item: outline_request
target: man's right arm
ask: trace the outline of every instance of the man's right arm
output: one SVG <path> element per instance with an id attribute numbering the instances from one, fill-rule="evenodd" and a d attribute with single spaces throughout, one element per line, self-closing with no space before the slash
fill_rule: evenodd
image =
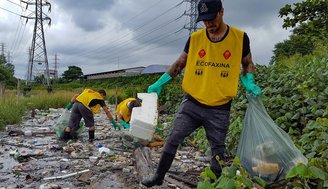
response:
<path id="1" fill-rule="evenodd" d="M 67 103 L 65 108 L 68 110 L 69 110 L 73 107 L 72 106 L 76 99 L 80 94 L 75 94 L 68 103 Z"/>
<path id="2" fill-rule="evenodd" d="M 76 99 L 80 94 L 76 94 L 71 98 L 70 102 L 73 103 L 74 103 Z"/>
<path id="3" fill-rule="evenodd" d="M 185 68 L 187 60 L 187 53 L 183 51 L 180 55 L 178 59 L 169 67 L 167 72 L 173 79 L 176 76 Z"/>

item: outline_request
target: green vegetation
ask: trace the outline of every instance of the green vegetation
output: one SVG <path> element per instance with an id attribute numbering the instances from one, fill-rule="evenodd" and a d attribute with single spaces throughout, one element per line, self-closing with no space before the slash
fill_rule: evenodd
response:
<path id="1" fill-rule="evenodd" d="M 78 79 L 83 75 L 82 69 L 80 67 L 74 66 L 68 66 L 68 70 L 64 71 L 64 74 L 63 72 L 62 77 L 60 81 L 66 82 L 70 82 Z"/>
<path id="2" fill-rule="evenodd" d="M 247 101 L 244 89 L 241 89 L 237 97 L 234 101 L 232 108 L 231 123 L 226 143 L 227 153 L 228 157 L 234 158 L 234 162 L 229 166 L 224 168 L 221 178 L 213 178 L 213 174 L 210 169 L 206 169 L 201 175 L 203 180 L 198 184 L 198 188 L 252 188 L 256 185 L 256 188 L 328 188 L 328 151 L 327 147 L 328 139 L 328 89 L 327 85 L 328 77 L 328 33 L 327 24 L 328 7 L 327 0 L 306 0 L 292 5 L 287 5 L 281 9 L 279 13 L 280 17 L 284 17 L 284 28 L 293 28 L 293 33 L 289 39 L 275 45 L 274 54 L 269 66 L 257 66 L 256 81 L 264 91 L 263 102 L 269 114 L 276 124 L 287 132 L 292 138 L 296 145 L 309 160 L 309 165 L 299 164 L 290 169 L 285 180 L 278 183 L 274 183 L 270 184 L 258 178 L 251 178 L 242 168 L 237 157 L 235 157 L 237 147 L 242 128 L 242 122 L 246 109 Z M 194 137 L 194 142 L 205 152 L 208 147 L 204 132 L 201 128 Z"/>
<path id="3" fill-rule="evenodd" d="M 308 188 L 310 186 L 319 188 L 327 185 L 328 153 L 326 146 L 328 139 L 327 135 L 328 127 L 328 89 L 326 85 L 328 78 L 328 58 L 326 52 L 327 47 L 322 44 L 317 44 L 312 54 L 303 56 L 297 54 L 283 59 L 273 65 L 267 66 L 257 66 L 256 81 L 264 91 L 263 102 L 269 114 L 276 123 L 292 137 L 296 145 L 310 161 L 305 167 L 300 165 L 292 169 L 287 178 L 285 186 L 292 187 Z M 148 86 L 157 80 L 161 74 L 139 76 L 112 78 L 103 80 L 85 81 L 75 81 L 70 83 L 54 85 L 54 93 L 47 94 L 44 88 L 43 92 L 32 90 L 31 97 L 17 99 L 13 93 L 1 98 L 0 119 L 1 126 L 18 123 L 26 110 L 35 108 L 42 109 L 63 107 L 73 94 L 82 91 L 86 86 L 97 90 L 103 88 L 107 91 L 108 103 L 114 103 L 128 97 L 133 96 L 140 92 L 146 92 Z M 279 186 L 270 185 L 257 177 L 253 178 L 246 173 L 240 165 L 239 160 L 235 157 L 240 135 L 242 128 L 242 122 L 246 108 L 247 102 L 244 89 L 241 87 L 238 94 L 233 103 L 231 114 L 231 123 L 226 144 L 227 157 L 235 159 L 232 164 L 224 168 L 222 177 L 214 179 L 208 167 L 202 174 L 203 181 L 199 183 L 199 188 L 223 188 L 227 186 L 238 188 L 249 188 L 254 185 L 260 187 L 279 188 Z M 171 115 L 175 113 L 182 97 L 180 76 L 164 87 L 159 100 L 162 112 Z M 203 128 L 187 138 L 184 145 L 194 145 L 207 154 L 208 145 Z M 170 116 L 168 121 L 172 121 L 172 116 Z M 214 180 L 212 184 L 209 179 Z M 167 136 L 164 132 L 162 136 Z"/>
<path id="4" fill-rule="evenodd" d="M 198 188 L 253 188 L 254 184 L 258 188 L 328 188 L 328 151 L 327 147 L 328 139 L 328 57 L 327 0 L 306 0 L 292 5 L 287 5 L 280 10 L 279 14 L 284 20 L 283 28 L 293 28 L 293 33 L 289 39 L 275 45 L 273 57 L 269 66 L 263 66 L 257 65 L 256 82 L 264 91 L 262 99 L 268 113 L 275 123 L 291 136 L 295 144 L 309 160 L 308 165 L 298 164 L 290 170 L 286 178 L 281 184 L 277 183 L 270 184 L 257 177 L 252 178 L 241 166 L 236 153 L 239 140 L 242 129 L 242 124 L 247 104 L 244 88 L 240 86 L 238 95 L 233 102 L 231 113 L 231 120 L 226 143 L 226 154 L 229 159 L 234 159 L 233 163 L 224 168 L 222 176 L 217 179 L 208 167 L 201 175 L 202 181 L 198 184 Z M 68 70 L 65 82 L 53 83 L 54 93 L 47 95 L 38 91 L 33 94 L 33 90 L 45 87 L 39 85 L 33 86 L 31 97 L 17 99 L 14 94 L 8 94 L 0 99 L 0 127 L 10 124 L 18 123 L 26 110 L 35 108 L 42 109 L 63 107 L 73 94 L 80 92 L 85 88 L 103 89 L 107 91 L 107 99 L 110 104 L 114 104 L 128 97 L 135 97 L 137 93 L 146 92 L 148 86 L 155 82 L 161 74 L 114 78 L 99 80 L 82 81 L 76 80 L 81 74 L 78 69 Z M 182 98 L 181 77 L 177 77 L 165 87 L 159 97 L 160 113 L 168 114 L 166 121 L 171 122 Z M 208 154 L 208 143 L 203 128 L 199 130 L 186 139 L 184 145 L 192 145 L 197 147 L 203 152 Z M 10 75 L 10 66 L 5 67 L 5 63 L 0 63 L 0 82 L 4 75 Z M 158 127 L 163 128 L 162 121 Z M 163 137 L 168 133 L 161 133 Z M 71 75 L 70 71 L 76 73 Z"/>
<path id="5" fill-rule="evenodd" d="M 284 18 L 282 27 L 286 29 L 288 28 L 292 28 L 292 34 L 289 39 L 282 42 L 276 44 L 273 51 L 274 55 L 271 60 L 271 64 L 277 63 L 280 60 L 290 56 L 298 54 L 301 55 L 308 55 L 314 52 L 315 46 L 319 43 L 324 44 L 328 44 L 328 17 L 327 19 L 328 11 L 328 5 L 327 0 L 305 0 L 298 3 L 294 3 L 293 6 L 288 4 L 284 7 L 280 9 L 279 14 L 280 18 Z"/>
<path id="6" fill-rule="evenodd" d="M 44 109 L 65 107 L 66 103 L 70 100 L 71 96 L 76 93 L 64 91 L 58 91 L 49 94 L 45 91 L 32 91 L 29 97 L 21 97 L 17 98 L 15 91 L 7 90 L 4 96 L 0 96 L 0 129 L 3 129 L 6 125 L 19 123 L 27 110 L 38 109 Z"/>
<path id="7" fill-rule="evenodd" d="M 326 53 L 327 46 L 321 44 L 316 47 L 311 55 L 295 55 L 282 59 L 274 65 L 266 66 L 257 66 L 256 81 L 264 91 L 263 102 L 269 114 L 276 124 L 283 129 L 290 135 L 297 146 L 309 160 L 309 165 L 298 165 L 291 169 L 285 180 L 280 184 L 271 184 L 265 183 L 267 188 L 283 188 L 283 186 L 290 188 L 326 188 L 328 185 L 328 151 L 327 147 L 328 139 L 328 89 L 327 85 L 328 77 L 328 56 Z M 225 173 L 219 178 L 212 179 L 209 169 L 202 174 L 203 181 L 199 183 L 198 188 L 231 188 L 252 188 L 255 183 L 259 184 L 258 179 L 249 177 L 235 160 L 233 164 L 223 170 L 229 172 L 228 177 Z M 244 89 L 241 88 L 238 95 L 235 99 L 232 107 L 231 122 L 226 143 L 226 155 L 231 158 L 235 157 L 238 144 L 242 129 L 242 121 L 246 111 L 247 101 Z M 200 149 L 204 152 L 209 149 L 204 130 L 201 128 L 195 136 L 192 144 L 197 144 Z M 239 176 L 236 172 L 237 168 L 240 172 Z M 210 179 L 215 181 L 211 185 Z"/>
<path id="8" fill-rule="evenodd" d="M 3 85 L 6 86 L 8 87 L 6 88 L 15 86 L 16 78 L 15 80 L 14 73 L 14 65 L 7 63 L 6 57 L 2 55 L 0 55 L 0 88 L 2 84 Z"/>

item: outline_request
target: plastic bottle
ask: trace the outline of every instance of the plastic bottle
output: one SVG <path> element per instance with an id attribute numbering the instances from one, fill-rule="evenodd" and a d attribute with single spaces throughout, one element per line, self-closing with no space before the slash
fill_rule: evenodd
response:
<path id="1" fill-rule="evenodd" d="M 17 149 L 14 154 L 14 159 L 19 160 L 20 157 L 21 159 L 21 155 L 19 151 Z"/>
<path id="2" fill-rule="evenodd" d="M 30 130 L 26 130 L 25 132 L 24 130 L 24 135 L 27 136 L 32 136 L 32 131 Z"/>
<path id="3" fill-rule="evenodd" d="M 110 149 L 102 146 L 102 144 L 98 144 L 99 155 L 100 157 L 103 153 L 107 155 L 108 154 L 110 153 Z"/>

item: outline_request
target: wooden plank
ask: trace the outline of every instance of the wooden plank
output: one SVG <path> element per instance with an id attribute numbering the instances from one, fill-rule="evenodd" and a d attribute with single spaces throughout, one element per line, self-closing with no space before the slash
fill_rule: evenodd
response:
<path id="1" fill-rule="evenodd" d="M 176 180 L 179 181 L 180 181 L 187 184 L 192 186 L 195 187 L 197 186 L 197 183 L 194 182 L 183 177 L 179 176 L 169 173 L 167 174 L 170 178 L 171 177 Z"/>
<path id="2" fill-rule="evenodd" d="M 169 182 L 169 183 L 173 184 L 178 187 L 182 189 L 190 189 L 192 188 L 188 186 L 183 183 L 178 181 L 174 179 L 169 177 L 165 177 L 165 181 Z"/>
<path id="3" fill-rule="evenodd" d="M 150 177 L 152 175 L 153 171 L 152 158 L 151 159 L 150 149 L 146 147 L 142 148 L 138 147 L 134 152 L 134 154 L 136 162 L 136 169 L 138 173 L 139 179 L 141 181 L 146 178 Z"/>

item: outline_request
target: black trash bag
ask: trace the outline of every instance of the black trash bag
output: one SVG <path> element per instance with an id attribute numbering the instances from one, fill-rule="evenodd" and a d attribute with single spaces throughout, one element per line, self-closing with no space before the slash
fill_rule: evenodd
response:
<path id="1" fill-rule="evenodd" d="M 250 175 L 260 177 L 268 182 L 272 182 L 284 179 L 290 168 L 299 163 L 307 164 L 308 160 L 303 155 L 296 147 L 287 133 L 279 127 L 278 127 L 267 113 L 260 97 L 249 95 L 247 95 L 248 101 L 248 105 L 243 124 L 243 128 L 237 151 L 237 155 L 241 161 L 241 165 L 247 170 Z"/>

